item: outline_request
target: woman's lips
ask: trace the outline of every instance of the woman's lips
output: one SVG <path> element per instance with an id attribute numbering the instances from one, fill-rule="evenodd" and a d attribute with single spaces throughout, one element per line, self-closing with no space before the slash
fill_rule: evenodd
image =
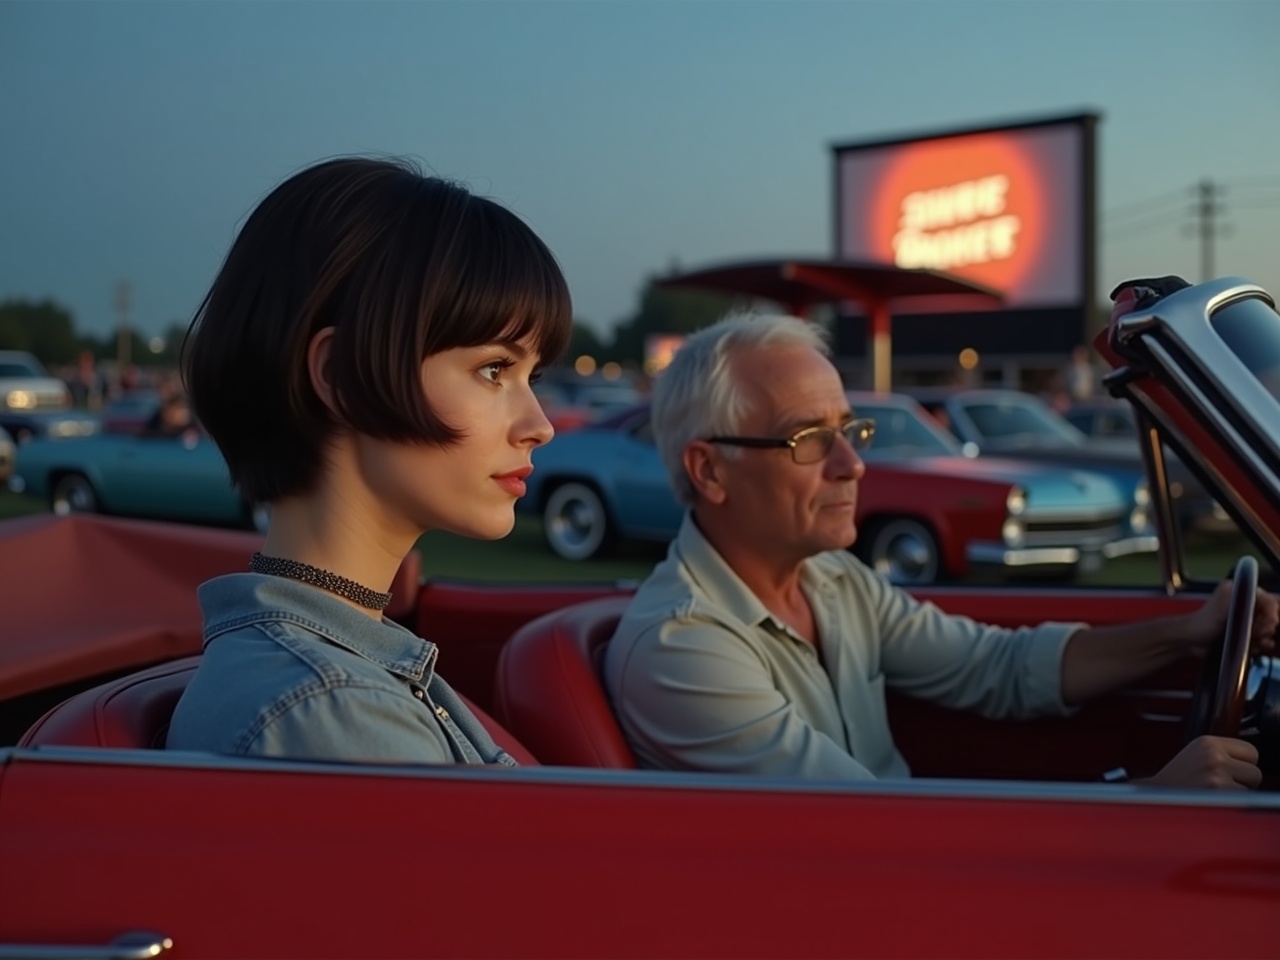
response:
<path id="1" fill-rule="evenodd" d="M 501 475 L 497 475 L 493 478 L 503 489 L 516 498 L 524 496 L 526 492 L 525 478 L 532 473 L 532 467 L 527 467 Z"/>

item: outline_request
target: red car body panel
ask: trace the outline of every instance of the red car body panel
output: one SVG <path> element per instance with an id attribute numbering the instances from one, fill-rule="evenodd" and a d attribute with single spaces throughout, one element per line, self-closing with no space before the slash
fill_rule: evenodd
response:
<path id="1" fill-rule="evenodd" d="M 1274 836 L 1274 815 L 1128 802 L 1079 803 L 973 797 L 941 799 L 879 791 L 830 793 L 743 787 L 726 790 L 651 774 L 474 773 L 440 770 L 362 776 L 343 772 L 135 767 L 20 759 L 9 763 L 0 792 L 0 899 L 4 942 L 104 943 L 128 929 L 156 930 L 172 938 L 181 957 L 566 956 L 1114 956 L 1185 957 L 1272 954 L 1279 873 L 1262 837 Z"/>

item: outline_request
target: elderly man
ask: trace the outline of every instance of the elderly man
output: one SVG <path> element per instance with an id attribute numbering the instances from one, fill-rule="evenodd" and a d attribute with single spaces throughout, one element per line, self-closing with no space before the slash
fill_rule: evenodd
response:
<path id="1" fill-rule="evenodd" d="M 1065 713 L 1075 704 L 1120 687 L 1214 641 L 1224 630 L 1228 595 L 1222 588 L 1193 615 L 1104 628 L 1054 622 L 1010 631 L 946 614 L 887 583 L 846 550 L 855 541 L 858 483 L 866 468 L 857 451 L 871 440 L 875 425 L 852 412 L 820 330 L 791 317 L 730 317 L 691 336 L 654 386 L 654 436 L 678 498 L 690 508 L 666 558 L 638 590 L 608 647 L 603 676 L 627 739 L 643 767 L 811 778 L 885 778 L 910 776 L 908 766 L 890 738 L 883 688 L 1000 718 Z M 1256 749 L 1243 741 L 1204 736 L 1191 743 L 1146 783 L 1172 786 L 1255 787 L 1261 780 Z M 1264 650 L 1274 647 L 1276 599 L 1260 591 L 1254 633 Z"/>

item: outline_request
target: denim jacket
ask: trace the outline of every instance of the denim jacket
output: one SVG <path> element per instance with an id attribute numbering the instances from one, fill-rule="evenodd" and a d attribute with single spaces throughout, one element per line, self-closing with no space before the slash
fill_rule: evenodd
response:
<path id="1" fill-rule="evenodd" d="M 204 618 L 204 657 L 174 711 L 167 742 L 168 748 L 250 756 L 358 762 L 516 764 L 490 737 L 459 696 L 434 671 L 438 648 L 391 620 L 376 621 L 315 587 L 277 577 L 242 572 L 219 577 L 200 585 L 198 595 Z"/>

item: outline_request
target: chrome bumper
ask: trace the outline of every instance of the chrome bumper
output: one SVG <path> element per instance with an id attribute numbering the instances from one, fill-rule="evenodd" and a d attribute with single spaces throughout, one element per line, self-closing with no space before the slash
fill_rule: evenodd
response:
<path id="1" fill-rule="evenodd" d="M 1000 543 L 983 542 L 971 543 L 966 550 L 966 558 L 971 565 L 992 566 L 1013 570 L 1033 567 L 1046 568 L 1073 568 L 1078 566 L 1085 573 L 1101 568 L 1103 561 L 1133 554 L 1156 552 L 1160 543 L 1156 536 L 1135 536 L 1090 546 L 1036 546 L 1013 548 Z"/>

